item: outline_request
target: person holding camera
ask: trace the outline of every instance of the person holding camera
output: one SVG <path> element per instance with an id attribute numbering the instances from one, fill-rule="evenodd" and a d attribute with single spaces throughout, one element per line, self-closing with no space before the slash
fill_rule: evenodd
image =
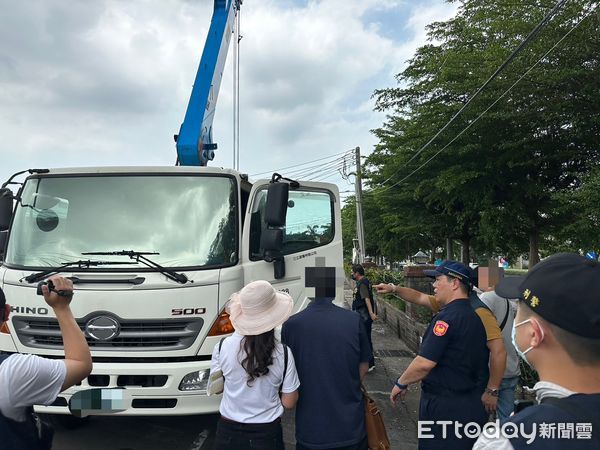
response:
<path id="1" fill-rule="evenodd" d="M 513 343 L 520 357 L 537 371 L 540 380 L 535 386 L 537 405 L 528 407 L 513 416 L 498 430 L 491 429 L 483 432 L 473 448 L 478 449 L 518 450 L 522 449 L 567 450 L 600 448 L 600 263 L 577 254 L 561 253 L 549 257 L 533 267 L 525 277 L 506 277 L 496 285 L 496 293 L 503 298 L 519 298 L 512 334 Z M 513 430 L 536 431 L 532 437 Z M 509 433 L 499 433 L 503 430 L 510 429 Z"/>
<path id="2" fill-rule="evenodd" d="M 39 420 L 33 412 L 33 405 L 48 405 L 54 402 L 59 393 L 78 383 L 89 375 L 92 369 L 92 358 L 85 338 L 74 318 L 70 306 L 73 295 L 73 285 L 71 280 L 58 276 L 53 276 L 42 287 L 43 298 L 53 310 L 60 327 L 64 345 L 65 359 L 47 359 L 35 355 L 13 354 L 0 354 L 0 447 L 4 450 L 33 450 L 50 448 L 51 440 L 41 434 Z M 0 288 L 0 325 L 4 326 L 9 319 L 10 305 L 6 303 L 4 292 Z"/>

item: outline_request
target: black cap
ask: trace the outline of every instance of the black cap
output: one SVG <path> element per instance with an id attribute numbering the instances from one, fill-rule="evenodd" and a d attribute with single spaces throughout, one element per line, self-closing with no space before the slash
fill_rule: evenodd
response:
<path id="1" fill-rule="evenodd" d="M 524 277 L 506 277 L 499 282 L 495 289 L 497 295 L 506 298 L 519 298 L 533 311 L 542 318 L 559 327 L 576 335 L 589 338 L 600 338 L 600 265 L 597 261 L 591 260 L 577 254 L 567 253 L 562 253 L 551 256 L 539 263 Z"/>

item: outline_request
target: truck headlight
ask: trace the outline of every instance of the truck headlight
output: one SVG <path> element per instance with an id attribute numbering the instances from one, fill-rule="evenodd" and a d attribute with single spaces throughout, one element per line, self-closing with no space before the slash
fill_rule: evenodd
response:
<path id="1" fill-rule="evenodd" d="M 210 369 L 204 369 L 206 370 L 195 371 L 188 374 L 184 376 L 179 386 L 179 391 L 187 391 L 206 390 L 210 371 Z"/>

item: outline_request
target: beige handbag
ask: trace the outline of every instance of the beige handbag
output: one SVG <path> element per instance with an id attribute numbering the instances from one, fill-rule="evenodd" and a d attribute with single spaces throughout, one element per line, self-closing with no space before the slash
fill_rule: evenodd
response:
<path id="1" fill-rule="evenodd" d="M 224 378 L 222 370 L 218 370 L 218 371 L 210 373 L 208 382 L 207 393 L 208 396 L 222 394 L 224 390 Z M 219 355 L 221 350 L 222 344 L 225 338 L 222 338 L 219 343 Z"/>

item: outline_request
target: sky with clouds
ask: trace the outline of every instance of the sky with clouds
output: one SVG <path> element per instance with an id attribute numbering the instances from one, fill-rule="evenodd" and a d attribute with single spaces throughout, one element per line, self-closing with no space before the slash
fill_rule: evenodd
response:
<path id="1" fill-rule="evenodd" d="M 113 166 L 124 165 L 173 165 L 177 156 L 173 139 L 182 121 L 212 15 L 213 0 L 35 0 L 18 2 L 0 0 L 3 13 L 0 17 L 0 180 L 4 181 L 14 172 L 33 167 Z M 253 174 L 303 163 L 360 146 L 363 154 L 369 154 L 376 141 L 370 130 L 381 125 L 386 116 L 373 112 L 372 91 L 395 85 L 394 75 L 401 71 L 417 47 L 425 43 L 427 23 L 452 17 L 458 6 L 437 0 L 244 0 L 241 11 L 240 136 L 240 171 Z M 213 136 L 219 147 L 212 166 L 233 167 L 232 55 L 230 50 L 213 126 Z M 334 171 L 323 172 L 326 181 L 337 183 L 343 192 L 353 187 Z"/>

